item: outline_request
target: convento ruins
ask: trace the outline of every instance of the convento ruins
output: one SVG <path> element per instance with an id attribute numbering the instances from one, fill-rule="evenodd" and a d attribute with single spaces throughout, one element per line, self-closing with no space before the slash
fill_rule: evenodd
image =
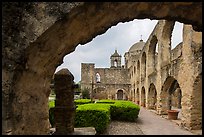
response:
<path id="1" fill-rule="evenodd" d="M 155 109 L 158 114 L 166 114 L 169 109 L 176 108 L 181 109 L 182 119 L 185 120 L 190 114 L 192 119 L 188 126 L 192 129 L 201 129 L 202 119 L 202 84 L 201 80 L 202 52 L 201 54 L 202 36 L 200 32 L 193 32 L 192 36 L 187 38 L 186 40 L 185 35 L 189 30 L 185 30 L 183 35 L 184 41 L 178 44 L 175 48 L 171 50 L 171 43 L 170 43 L 174 22 L 171 22 L 160 20 L 145 43 L 142 39 L 130 47 L 129 51 L 125 53 L 125 65 L 121 65 L 121 55 L 118 54 L 116 49 L 114 54 L 111 55 L 110 60 L 110 68 L 94 68 L 95 64 L 81 63 L 81 88 L 84 89 L 86 88 L 93 92 L 93 98 L 98 99 L 116 99 L 131 100 L 148 109 Z M 186 70 L 183 65 L 186 63 L 184 58 L 186 52 L 190 49 L 194 51 L 192 60 L 189 62 L 189 66 Z M 185 75 L 184 71 L 188 71 L 189 75 Z M 100 81 L 96 81 L 98 76 L 100 76 Z M 156 46 L 158 46 L 158 54 L 156 51 Z M 191 71 L 191 63 L 194 66 Z M 91 88 L 94 83 L 94 89 Z M 194 74 L 194 76 L 190 74 Z M 187 45 L 189 46 L 182 46 Z"/>
<path id="2" fill-rule="evenodd" d="M 93 79 L 95 98 L 103 98 L 131 100 L 148 109 L 155 109 L 158 115 L 166 113 L 170 108 L 177 108 L 181 110 L 181 126 L 189 130 L 198 129 L 202 129 L 202 24 L 202 3 L 200 2 L 140 2 L 103 2 L 99 3 L 73 2 L 15 2 L 3 2 L 2 5 L 2 134 L 11 135 L 44 135 L 48 134 L 50 125 L 49 120 L 48 98 L 50 93 L 50 83 L 56 68 L 61 64 L 64 56 L 74 51 L 77 45 L 86 43 L 90 41 L 95 37 L 106 32 L 110 27 L 122 22 L 131 21 L 135 19 L 144 19 L 146 18 L 159 20 L 153 31 L 147 41 L 140 41 L 132 46 L 125 54 L 125 64 L 121 65 L 121 55 L 115 50 L 110 58 L 111 61 L 110 68 L 95 68 L 93 64 L 82 64 L 82 71 L 88 72 L 82 74 L 82 87 L 90 86 Z M 183 23 L 183 41 L 171 51 L 171 36 L 175 21 Z M 158 46 L 158 52 L 156 52 L 156 46 Z M 94 78 L 97 73 L 97 80 Z"/>

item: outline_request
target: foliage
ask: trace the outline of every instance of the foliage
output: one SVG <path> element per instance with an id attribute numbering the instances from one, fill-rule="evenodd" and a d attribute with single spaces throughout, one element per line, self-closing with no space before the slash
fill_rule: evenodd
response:
<path id="1" fill-rule="evenodd" d="M 90 100 L 92 99 L 77 99 L 79 100 L 74 100 L 75 105 L 79 105 L 84 104 L 92 103 L 94 102 Z"/>
<path id="2" fill-rule="evenodd" d="M 86 104 L 82 105 L 78 105 L 78 108 L 76 109 L 75 122 L 75 127 L 95 127 L 97 134 L 103 133 L 107 128 L 109 124 L 110 120 L 110 105 L 108 104 Z"/>
<path id="3" fill-rule="evenodd" d="M 130 121 L 134 121 L 138 118 L 139 110 L 140 112 L 140 107 L 132 102 L 131 101 L 115 100 L 100 100 L 95 103 L 91 102 L 91 100 L 89 99 L 81 99 L 77 100 L 74 100 L 75 104 L 77 107 L 75 115 L 75 121 L 74 126 L 77 127 L 95 127 L 97 134 L 99 134 L 105 131 L 111 119 L 112 120 Z M 54 124 L 54 115 L 53 110 L 50 109 L 54 107 L 54 101 L 50 101 L 49 104 L 49 108 L 50 108 L 49 112 L 50 118 L 50 122 L 53 127 Z"/>
<path id="4" fill-rule="evenodd" d="M 55 100 L 51 100 L 50 102 L 49 100 L 49 109 L 55 107 Z"/>
<path id="5" fill-rule="evenodd" d="M 84 99 L 90 99 L 89 89 L 87 88 L 83 89 L 81 89 L 82 97 Z"/>
<path id="6" fill-rule="evenodd" d="M 114 120 L 129 121 L 136 121 L 137 117 L 138 119 L 139 110 L 140 112 L 140 107 L 132 102 L 130 101 L 122 101 L 116 100 L 114 104 L 112 104 L 110 109 L 111 115 L 111 119 Z"/>
<path id="7" fill-rule="evenodd" d="M 101 103 L 114 104 L 115 102 L 115 100 L 103 99 L 96 102 L 97 103 Z"/>

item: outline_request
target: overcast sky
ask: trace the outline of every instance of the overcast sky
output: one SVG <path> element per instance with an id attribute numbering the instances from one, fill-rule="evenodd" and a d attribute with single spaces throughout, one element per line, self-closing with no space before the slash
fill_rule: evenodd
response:
<path id="1" fill-rule="evenodd" d="M 118 52 L 122 57 L 122 65 L 124 65 L 124 54 L 128 51 L 130 47 L 141 39 L 141 35 L 144 42 L 146 42 L 149 36 L 153 30 L 158 21 L 156 20 L 145 19 L 141 20 L 136 19 L 134 20 L 129 22 L 123 23 L 119 23 L 115 26 L 113 26 L 107 30 L 104 34 L 96 36 L 92 41 L 84 45 L 80 45 L 80 44 L 76 47 L 75 51 L 65 56 L 61 65 L 57 67 L 56 72 L 63 68 L 67 68 L 74 76 L 74 80 L 77 84 L 81 79 L 81 63 L 95 63 L 95 67 L 98 68 L 109 68 L 110 66 L 110 57 L 114 52 L 116 48 Z M 183 24 L 178 22 L 176 22 L 173 30 L 172 39 L 172 48 L 173 48 L 182 41 L 182 32 Z"/>

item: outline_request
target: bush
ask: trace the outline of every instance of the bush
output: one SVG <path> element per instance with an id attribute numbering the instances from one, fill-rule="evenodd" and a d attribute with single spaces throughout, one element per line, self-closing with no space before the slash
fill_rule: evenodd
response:
<path id="1" fill-rule="evenodd" d="M 75 123 L 74 127 L 95 127 L 97 134 L 103 133 L 107 128 L 109 124 L 110 120 L 110 105 L 108 104 L 86 104 L 82 105 L 79 105 L 77 109 L 76 108 Z"/>
<path id="2" fill-rule="evenodd" d="M 138 119 L 139 110 L 140 112 L 140 107 L 132 102 L 130 101 L 122 101 L 116 100 L 114 104 L 112 104 L 110 109 L 111 115 L 111 119 L 114 120 L 129 121 L 136 121 L 137 117 Z"/>
<path id="3" fill-rule="evenodd" d="M 92 99 L 77 99 L 79 100 L 74 100 L 75 105 L 79 105 L 91 103 L 93 103 L 95 102 L 90 100 Z"/>
<path id="4" fill-rule="evenodd" d="M 85 88 L 86 89 L 81 90 L 83 100 L 84 99 L 90 99 L 89 89 Z"/>
<path id="5" fill-rule="evenodd" d="M 103 99 L 104 100 L 100 100 L 95 103 L 100 103 L 113 104 L 115 103 L 115 100 Z"/>
<path id="6" fill-rule="evenodd" d="M 131 101 L 115 100 L 100 100 L 95 103 L 91 102 L 91 100 L 89 99 L 79 99 L 81 100 L 76 100 L 74 101 L 77 106 L 76 112 L 75 115 L 75 121 L 74 126 L 77 127 L 95 127 L 97 134 L 103 133 L 107 128 L 110 120 L 115 120 L 130 121 L 134 121 L 138 118 L 139 110 L 140 112 L 140 107 L 132 102 Z M 54 112 L 52 108 L 55 106 L 54 101 L 50 101 L 49 104 L 49 109 L 50 107 L 49 114 L 49 119 L 52 126 L 53 128 L 54 124 Z"/>

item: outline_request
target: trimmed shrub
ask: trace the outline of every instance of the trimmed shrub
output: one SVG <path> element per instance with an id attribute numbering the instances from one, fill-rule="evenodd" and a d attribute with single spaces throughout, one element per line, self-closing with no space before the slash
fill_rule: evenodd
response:
<path id="1" fill-rule="evenodd" d="M 109 124 L 110 120 L 110 105 L 108 104 L 86 104 L 82 105 L 79 105 L 77 109 L 76 108 L 75 121 L 74 127 L 95 127 L 97 134 L 103 133 L 107 128 Z"/>
<path id="2" fill-rule="evenodd" d="M 138 119 L 139 110 L 140 112 L 140 107 L 132 102 L 130 101 L 126 101 L 116 100 L 114 104 L 112 104 L 110 109 L 111 115 L 111 119 L 114 120 L 129 121 L 136 121 L 137 117 Z"/>
<path id="3" fill-rule="evenodd" d="M 113 104 L 115 103 L 115 100 L 103 99 L 104 100 L 100 100 L 95 103 L 100 103 Z"/>
<path id="4" fill-rule="evenodd" d="M 92 99 L 77 99 L 79 100 L 74 100 L 75 105 L 79 105 L 91 103 L 93 103 L 95 102 L 90 100 Z"/>

